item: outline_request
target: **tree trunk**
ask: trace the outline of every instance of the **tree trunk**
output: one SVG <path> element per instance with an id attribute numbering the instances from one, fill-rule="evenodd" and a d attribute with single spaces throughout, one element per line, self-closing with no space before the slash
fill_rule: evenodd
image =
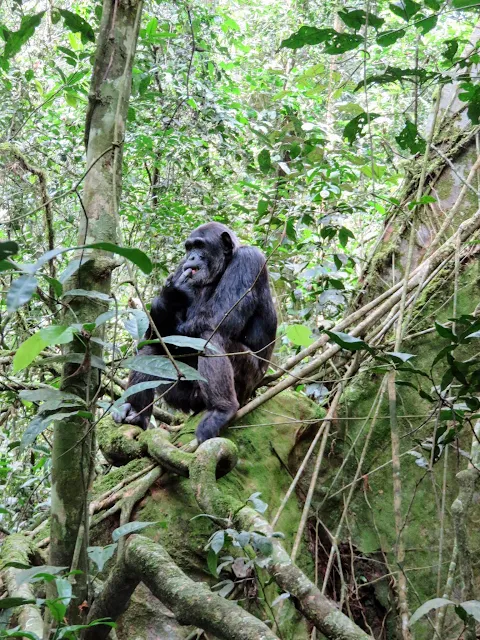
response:
<path id="1" fill-rule="evenodd" d="M 138 35 L 142 6 L 141 0 L 111 2 L 105 0 L 90 91 L 85 133 L 87 168 L 83 193 L 80 198 L 79 245 L 98 242 L 116 242 L 118 234 L 118 206 L 121 184 L 122 149 L 131 85 L 132 66 Z M 92 469 L 95 452 L 94 432 L 91 420 L 75 417 L 55 424 L 52 460 L 52 505 L 50 559 L 52 565 L 79 569 L 83 572 L 75 578 L 74 595 L 68 616 L 70 622 L 80 621 L 83 617 L 79 605 L 89 600 L 87 580 L 88 512 L 88 495 L 92 477 Z M 83 264 L 67 288 L 95 291 L 100 293 L 97 299 L 78 296 L 67 297 L 68 308 L 64 323 L 92 322 L 106 308 L 114 262 L 107 252 L 82 249 L 77 256 Z M 81 397 L 93 413 L 100 380 L 100 370 L 92 365 L 92 357 L 101 357 L 101 347 L 91 341 L 88 332 L 84 332 L 81 340 L 77 340 L 64 351 L 68 361 L 63 370 L 61 389 Z"/>

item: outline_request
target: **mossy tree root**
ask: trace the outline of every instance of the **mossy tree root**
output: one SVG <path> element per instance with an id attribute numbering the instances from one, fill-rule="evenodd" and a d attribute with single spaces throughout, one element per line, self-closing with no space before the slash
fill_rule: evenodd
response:
<path id="1" fill-rule="evenodd" d="M 255 510 L 230 497 L 225 496 L 219 489 L 215 479 L 218 467 L 222 465 L 222 459 L 232 459 L 236 454 L 236 448 L 233 442 L 219 437 L 207 441 L 200 446 L 190 466 L 190 477 L 198 504 L 203 512 L 225 519 L 233 518 L 234 522 L 239 529 L 258 531 L 271 538 L 273 549 L 271 556 L 265 558 L 266 564 L 265 569 L 283 590 L 289 592 L 295 598 L 302 613 L 316 628 L 329 638 L 335 640 L 366 640 L 370 637 L 339 610 L 335 604 L 323 595 L 314 583 L 294 564 L 278 538 L 271 537 L 274 532 L 267 521 Z"/>
<path id="2" fill-rule="evenodd" d="M 100 597 L 95 600 L 89 616 L 90 620 L 106 617 L 116 620 L 126 608 L 133 592 L 139 582 L 143 581 L 154 595 L 171 610 L 181 624 L 199 627 L 221 639 L 228 640 L 274 640 L 278 637 L 261 621 L 237 605 L 212 592 L 206 584 L 194 582 L 179 568 L 162 546 L 141 535 L 132 535 L 127 542 L 124 558 L 118 562 L 107 581 Z M 103 626 L 96 626 L 86 632 L 85 640 L 102 640 L 107 638 L 111 627 Z"/>

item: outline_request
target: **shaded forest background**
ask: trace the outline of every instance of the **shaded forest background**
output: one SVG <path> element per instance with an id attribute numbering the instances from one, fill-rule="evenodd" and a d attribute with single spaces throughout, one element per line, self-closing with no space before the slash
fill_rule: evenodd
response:
<path id="1" fill-rule="evenodd" d="M 470 0 L 377 2 L 130 2 L 6 3 L 0 9 L 0 277 L 3 294 L 0 309 L 0 524 L 4 612 L 0 637 L 59 638 L 148 638 L 225 637 L 336 638 L 476 637 L 480 620 L 478 550 L 480 442 L 479 275 L 479 162 L 478 6 Z M 183 240 L 194 227 L 211 219 L 223 222 L 266 255 L 279 318 L 277 344 L 266 382 L 225 435 L 238 446 L 217 443 L 210 450 L 231 472 L 217 482 L 227 501 L 201 488 L 217 486 L 202 455 L 179 457 L 165 441 L 189 445 L 195 424 L 159 403 L 153 416 L 159 428 L 145 435 L 112 426 L 105 414 L 124 393 L 127 370 L 147 327 L 150 300 L 183 253 Z M 215 606 L 230 623 L 219 629 L 192 595 L 173 603 L 166 578 L 174 563 L 190 578 L 208 583 L 221 598 Z M 109 608 L 121 589 L 140 590 L 126 614 Z M 116 632 L 97 620 L 121 616 Z M 148 573 L 154 557 L 159 581 Z"/>

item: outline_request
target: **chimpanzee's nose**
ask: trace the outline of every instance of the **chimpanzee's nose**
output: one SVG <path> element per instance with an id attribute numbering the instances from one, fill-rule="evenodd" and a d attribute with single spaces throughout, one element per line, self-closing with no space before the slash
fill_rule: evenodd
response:
<path id="1" fill-rule="evenodd" d="M 200 256 L 195 252 L 191 252 L 188 256 L 185 261 L 184 266 L 184 270 L 190 269 L 197 270 L 200 268 L 201 264 Z"/>

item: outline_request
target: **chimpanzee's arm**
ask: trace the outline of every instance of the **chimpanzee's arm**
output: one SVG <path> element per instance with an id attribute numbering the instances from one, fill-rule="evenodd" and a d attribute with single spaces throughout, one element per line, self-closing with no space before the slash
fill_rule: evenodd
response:
<path id="1" fill-rule="evenodd" d="M 183 261 L 176 271 L 168 278 L 160 294 L 152 300 L 151 311 L 152 320 L 158 332 L 162 337 L 176 333 L 178 324 L 183 312 L 191 302 L 190 290 L 188 286 L 187 276 L 183 270 Z M 155 393 L 153 389 L 146 389 L 129 397 L 130 400 L 111 413 L 114 419 L 118 424 L 125 423 L 137 425 L 144 429 L 148 426 L 153 409 L 153 404 Z M 130 371 L 127 388 L 139 383 L 158 379 L 157 377 L 135 371 Z M 146 345 L 139 351 L 139 355 L 164 355 L 163 347 L 159 344 Z M 149 340 L 158 338 L 157 334 L 150 325 L 144 337 Z"/>

